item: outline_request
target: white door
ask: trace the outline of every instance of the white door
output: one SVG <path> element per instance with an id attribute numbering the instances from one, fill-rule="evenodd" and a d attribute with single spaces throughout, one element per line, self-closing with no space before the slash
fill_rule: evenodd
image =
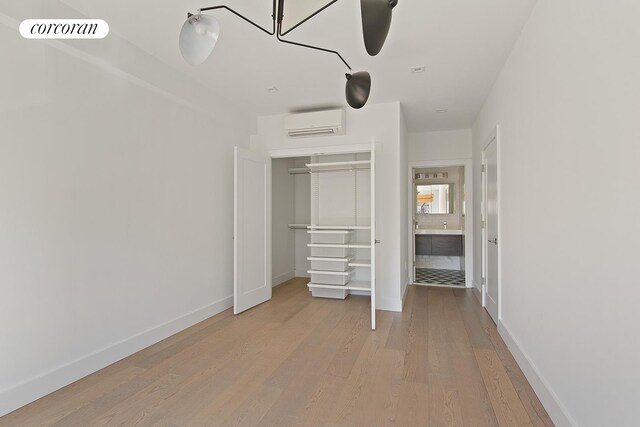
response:
<path id="1" fill-rule="evenodd" d="M 371 329 L 376 330 L 376 244 L 380 242 L 376 238 L 376 202 L 375 193 L 376 149 L 375 142 L 372 142 L 370 176 L 371 183 L 370 188 L 371 193 L 370 200 L 371 218 L 370 227 L 371 265 L 370 267 L 371 271 Z"/>
<path id="2" fill-rule="evenodd" d="M 498 246 L 500 242 L 498 240 L 498 183 L 497 176 L 498 172 L 497 151 L 497 143 L 495 137 L 484 150 L 484 161 L 485 227 L 484 237 L 485 257 L 485 278 L 484 297 L 486 309 L 496 323 L 498 322 L 499 312 L 499 269 Z"/>
<path id="3" fill-rule="evenodd" d="M 411 274 L 413 275 L 410 278 L 412 284 L 416 282 L 416 250 L 415 246 L 417 225 L 417 187 L 415 183 L 415 176 L 416 174 L 415 169 L 411 169 L 411 188 L 412 188 L 410 196 L 411 200 L 412 219 L 411 228 L 412 230 L 410 240 L 411 238 L 411 253 L 410 253 L 412 265 Z"/>
<path id="4" fill-rule="evenodd" d="M 242 312 L 270 299 L 272 295 L 271 278 L 271 160 L 265 154 L 250 151 L 236 147 L 235 152 L 234 213 L 234 315 Z"/>

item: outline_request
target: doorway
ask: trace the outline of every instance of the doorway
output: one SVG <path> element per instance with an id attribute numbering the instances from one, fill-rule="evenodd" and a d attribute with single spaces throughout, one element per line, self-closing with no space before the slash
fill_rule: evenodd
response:
<path id="1" fill-rule="evenodd" d="M 467 159 L 462 160 L 409 162 L 409 246 L 410 260 L 409 271 L 412 284 L 421 285 L 465 288 L 471 286 L 473 274 L 473 237 L 472 186 L 471 161 Z"/>
<path id="2" fill-rule="evenodd" d="M 496 324 L 499 320 L 500 281 L 499 268 L 499 219 L 498 140 L 496 132 L 482 152 L 482 176 L 483 198 L 482 204 L 483 222 L 483 246 L 483 272 L 482 285 L 483 303 L 486 309 Z"/>

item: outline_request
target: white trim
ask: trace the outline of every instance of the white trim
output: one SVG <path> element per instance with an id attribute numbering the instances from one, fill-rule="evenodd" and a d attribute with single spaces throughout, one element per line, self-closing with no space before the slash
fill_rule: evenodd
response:
<path id="1" fill-rule="evenodd" d="M 272 287 L 274 287 L 278 286 L 295 277 L 295 272 L 296 271 L 292 270 L 272 278 Z"/>
<path id="2" fill-rule="evenodd" d="M 565 406 L 551 387 L 549 383 L 542 375 L 538 369 L 501 319 L 498 323 L 498 331 L 516 361 L 552 420 L 556 426 L 578 426 L 578 423 L 573 419 Z"/>
<path id="3" fill-rule="evenodd" d="M 268 155 L 272 158 L 282 158 L 305 157 L 321 155 L 340 154 L 371 152 L 371 143 L 366 144 L 358 144 L 340 145 L 320 147 L 306 147 L 286 149 L 277 149 L 268 151 Z"/>
<path id="4" fill-rule="evenodd" d="M 411 283 L 415 283 L 415 266 L 414 229 L 414 206 L 413 187 L 414 169 L 419 168 L 442 167 L 462 166 L 464 168 L 465 190 L 465 204 L 466 210 L 464 218 L 465 222 L 464 238 L 465 244 L 465 280 L 466 288 L 472 287 L 473 280 L 474 258 L 473 243 L 474 233 L 473 190 L 473 172 L 472 168 L 473 162 L 469 157 L 464 159 L 441 160 L 408 162 L 408 246 L 411 257 L 412 263 L 410 270 L 410 278 Z"/>
<path id="5" fill-rule="evenodd" d="M 483 306 L 483 299 L 481 290 L 476 287 L 475 288 L 475 284 L 473 287 L 472 285 L 473 293 L 480 304 Z"/>
<path id="6" fill-rule="evenodd" d="M 4 415 L 91 374 L 135 353 L 161 341 L 233 306 L 233 295 L 226 297 L 159 325 L 101 349 L 11 387 L 0 391 L 0 416 Z"/>
<path id="7" fill-rule="evenodd" d="M 409 286 L 411 286 L 411 283 L 406 283 L 408 284 L 405 284 L 404 292 L 402 296 L 402 310 L 400 311 L 403 311 L 406 301 L 407 296 L 408 294 Z"/>

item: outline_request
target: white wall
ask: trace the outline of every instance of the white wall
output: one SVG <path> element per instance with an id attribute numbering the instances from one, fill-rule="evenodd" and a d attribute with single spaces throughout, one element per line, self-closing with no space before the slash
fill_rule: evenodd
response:
<path id="1" fill-rule="evenodd" d="M 639 190 L 640 128 L 640 58 L 638 54 L 640 5 L 637 1 L 565 0 L 539 0 L 482 110 L 473 129 L 476 194 L 480 194 L 480 153 L 493 127 L 500 125 L 499 167 L 500 171 L 501 312 L 500 329 L 557 425 L 604 426 L 638 425 L 637 403 L 640 398 L 640 346 L 637 339 L 640 320 L 637 265 L 640 207 Z M 480 216 L 476 216 L 476 251 L 480 252 Z M 476 284 L 480 283 L 480 257 L 476 257 Z M 479 213 L 479 197 L 474 208 Z"/>
<path id="2" fill-rule="evenodd" d="M 422 161 L 447 160 L 469 159 L 472 155 L 472 130 L 454 130 L 452 131 L 422 132 L 416 133 L 410 133 L 408 139 L 408 157 L 411 162 Z"/>
<path id="3" fill-rule="evenodd" d="M 380 144 L 378 155 L 376 180 L 377 202 L 377 236 L 381 243 L 377 247 L 377 258 L 378 262 L 377 277 L 378 281 L 377 308 L 396 311 L 401 310 L 402 266 L 406 264 L 406 252 L 401 248 L 401 244 L 406 247 L 406 233 L 400 233 L 403 220 L 406 215 L 406 203 L 402 203 L 403 197 L 399 189 L 404 188 L 401 179 L 402 170 L 406 177 L 406 162 L 401 163 L 401 149 L 400 126 L 401 115 L 399 103 L 369 104 L 361 110 L 346 109 L 346 134 L 337 136 L 288 139 L 284 131 L 284 115 L 263 116 L 258 118 L 258 134 L 252 137 L 252 149 L 270 150 L 294 148 L 317 147 L 351 144 L 369 144 L 373 135 Z"/>
<path id="4" fill-rule="evenodd" d="M 62 43 L 23 40 L 16 29 L 22 18 L 46 16 L 39 8 L 54 4 L 27 1 L 1 4 L 0 10 L 0 47 L 3 55 L 0 70 L 0 340 L 0 416 L 232 305 L 232 263 L 233 145 L 248 145 L 250 122 L 228 106 L 213 114 L 198 98 L 216 98 L 185 80 L 177 73 L 118 38 L 116 33 L 101 41 Z M 86 53 L 93 49 L 132 59 L 124 65 Z M 166 81 L 169 89 L 154 84 Z M 75 17 L 67 12 L 55 16 Z"/>
<path id="5" fill-rule="evenodd" d="M 272 249 L 272 285 L 276 286 L 294 277 L 295 262 L 294 249 L 294 231 L 287 226 L 294 222 L 294 177 L 288 173 L 288 169 L 293 166 L 293 159 L 272 159 Z"/>

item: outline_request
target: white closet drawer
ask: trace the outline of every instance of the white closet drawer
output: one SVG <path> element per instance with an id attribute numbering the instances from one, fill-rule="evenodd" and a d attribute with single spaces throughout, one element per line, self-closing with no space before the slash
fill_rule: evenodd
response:
<path id="1" fill-rule="evenodd" d="M 352 252 L 351 248 L 345 247 L 339 247 L 332 246 L 328 247 L 324 246 L 317 246 L 314 244 L 308 244 L 312 257 L 322 257 L 341 258 L 350 257 Z"/>
<path id="2" fill-rule="evenodd" d="M 337 271 L 342 272 L 347 271 L 349 266 L 349 262 L 354 258 L 350 257 L 340 258 L 318 257 L 306 257 L 310 262 L 312 270 L 333 271 Z"/>
<path id="3" fill-rule="evenodd" d="M 352 270 L 343 272 L 310 270 L 308 272 L 311 278 L 311 283 L 317 284 L 338 285 L 345 285 L 349 282 L 351 278 Z"/>
<path id="4" fill-rule="evenodd" d="M 312 297 L 328 298 L 337 299 L 345 299 L 349 292 L 347 289 L 327 289 L 321 288 L 311 287 L 311 293 Z"/>
<path id="5" fill-rule="evenodd" d="M 352 230 L 311 230 L 307 232 L 311 238 L 311 243 L 328 244 L 346 244 L 350 242 L 351 236 L 353 232 Z"/>

